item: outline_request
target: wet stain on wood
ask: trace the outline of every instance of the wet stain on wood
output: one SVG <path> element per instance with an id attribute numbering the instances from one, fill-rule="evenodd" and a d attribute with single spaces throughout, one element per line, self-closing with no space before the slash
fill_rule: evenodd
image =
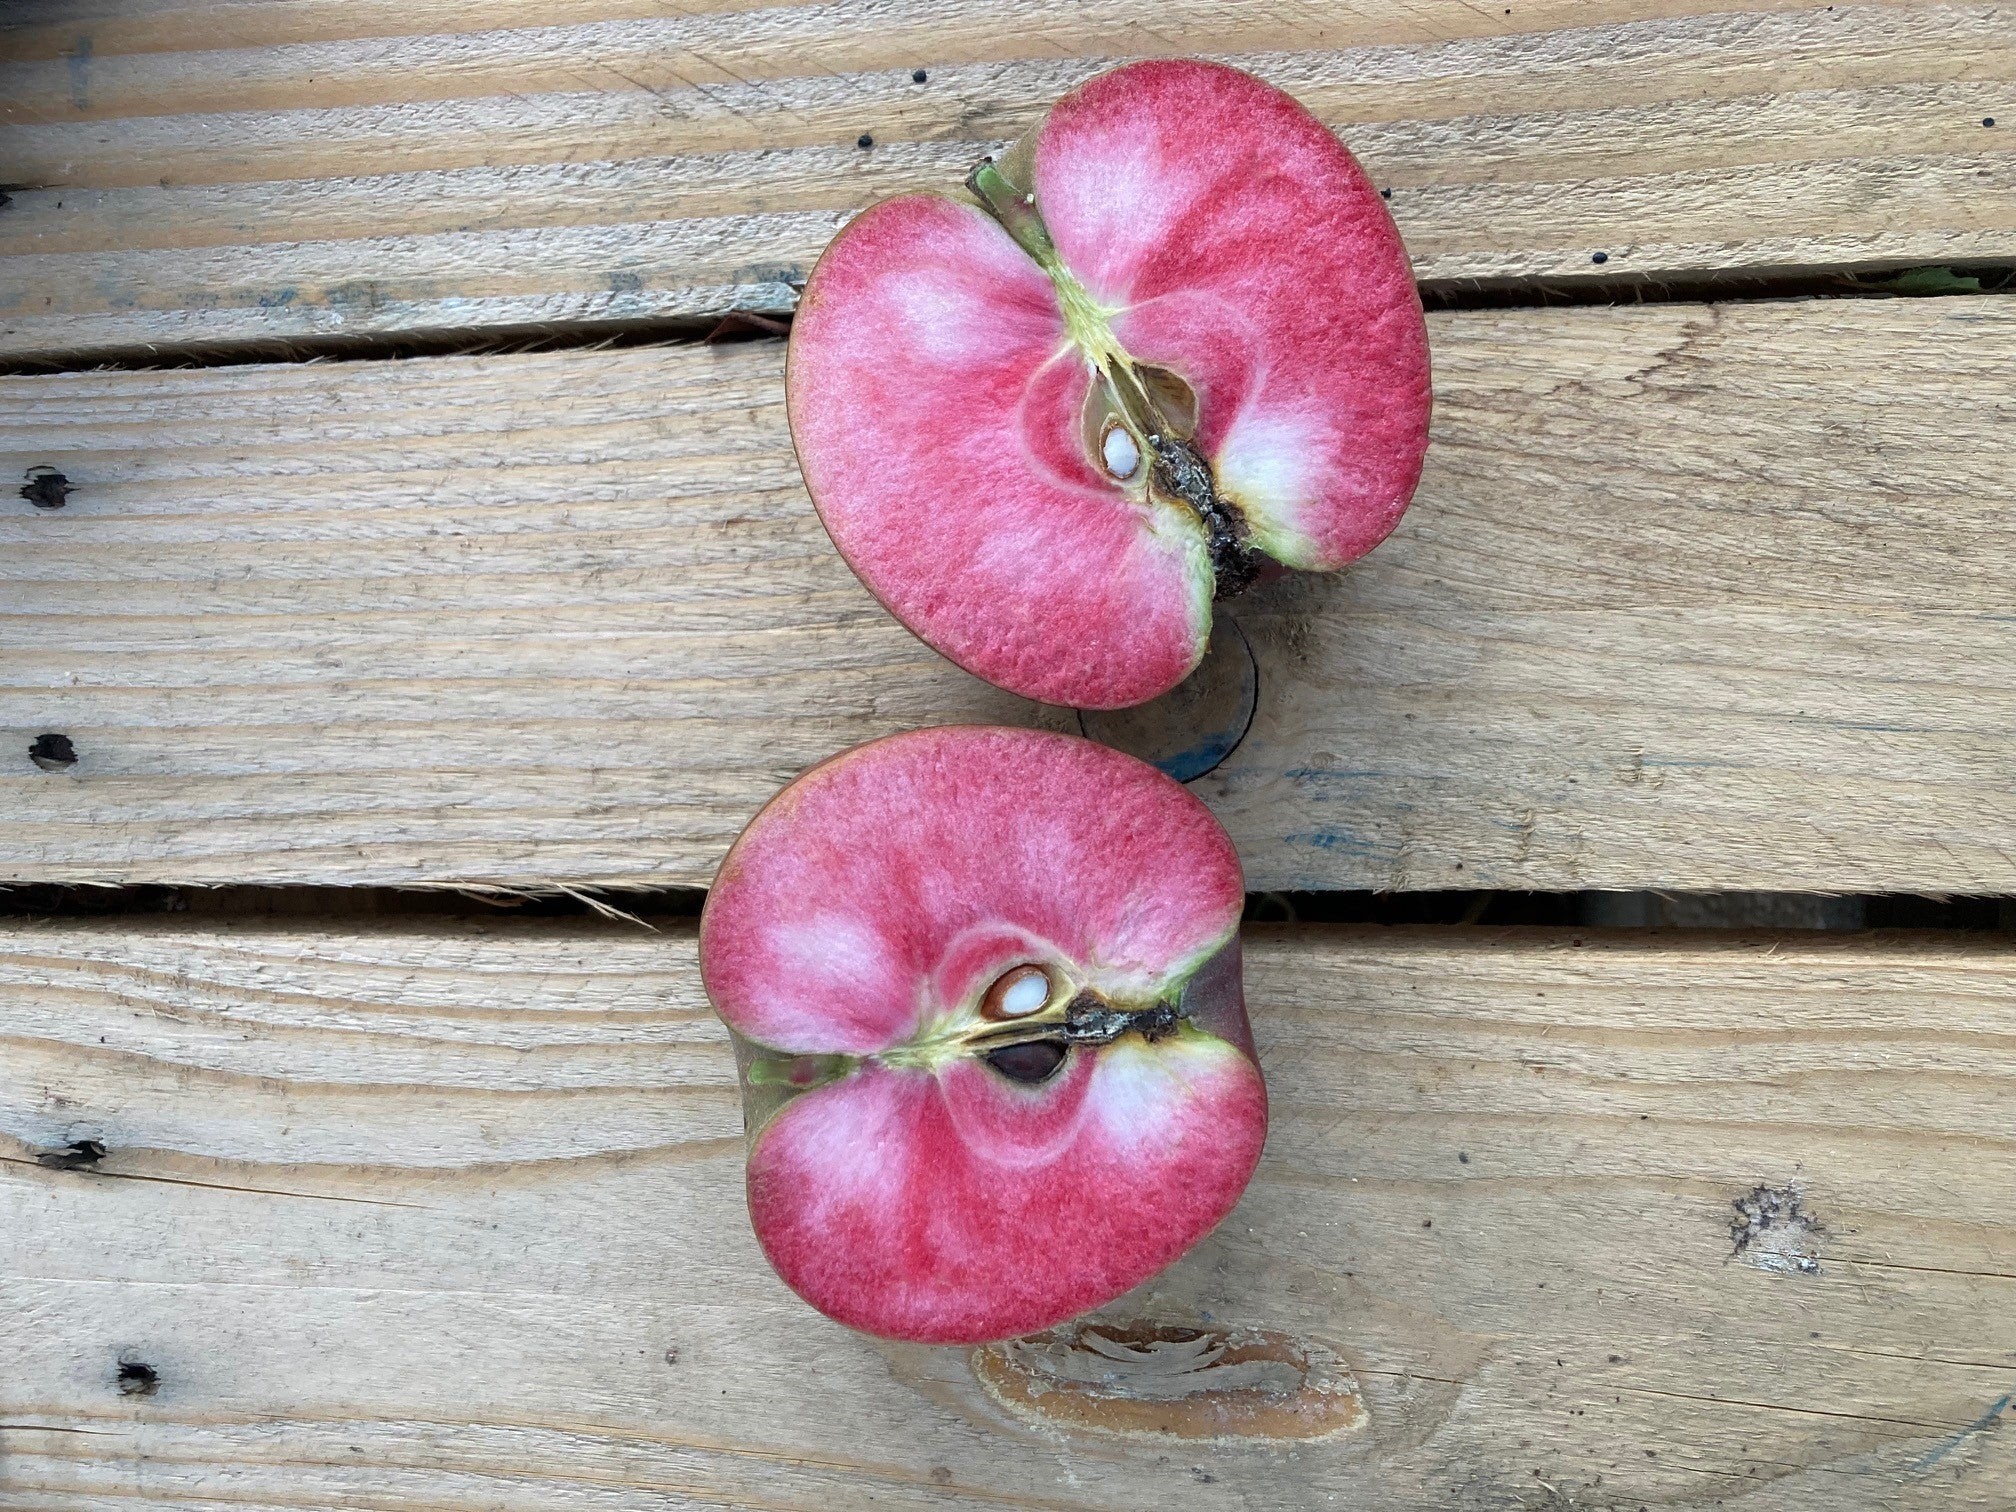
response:
<path id="1" fill-rule="evenodd" d="M 1312 1341 L 1262 1329 L 1173 1327 L 1146 1323 L 1083 1322 L 974 1351 L 973 1373 L 993 1400 L 1016 1416 L 1050 1427 L 1110 1436 L 1197 1440 L 1313 1440 L 1349 1432 L 1365 1425 L 1368 1414 L 1356 1380 L 1334 1351 Z"/>
<path id="2" fill-rule="evenodd" d="M 1152 764 L 1178 782 L 1188 782 L 1215 770 L 1244 739 L 1254 719 L 1259 689 L 1257 662 L 1248 639 L 1236 622 L 1221 609 L 1216 617 L 1205 658 L 1191 675 L 1175 689 L 1145 704 L 1126 709 L 1078 711 L 1079 733 Z"/>

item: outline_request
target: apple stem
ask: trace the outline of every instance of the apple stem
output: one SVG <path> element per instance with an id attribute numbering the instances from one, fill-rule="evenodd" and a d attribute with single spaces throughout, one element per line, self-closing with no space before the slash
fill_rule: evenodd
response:
<path id="1" fill-rule="evenodd" d="M 1024 251 L 1048 271 L 1058 268 L 1054 244 L 1034 204 L 1034 195 L 1012 182 L 992 157 L 977 164 L 967 179 L 967 187 Z"/>

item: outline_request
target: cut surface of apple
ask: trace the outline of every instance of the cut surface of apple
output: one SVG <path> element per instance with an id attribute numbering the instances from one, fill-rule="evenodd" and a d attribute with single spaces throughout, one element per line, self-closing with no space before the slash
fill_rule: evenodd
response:
<path id="1" fill-rule="evenodd" d="M 1245 1187 L 1265 1141 L 1267 1102 L 1244 1011 L 1237 944 L 1244 885 L 1230 839 L 1195 796 L 1136 759 L 1075 737 L 988 727 L 946 727 L 894 736 L 846 752 L 800 777 L 759 812 L 724 861 L 703 913 L 699 955 L 708 996 L 735 1036 L 749 1132 L 748 1201 L 756 1237 L 784 1281 L 821 1312 L 870 1333 L 936 1343 L 978 1343 L 1038 1331 L 1111 1300 L 1172 1262 L 1224 1217 Z"/>
<path id="2" fill-rule="evenodd" d="M 1032 133 L 968 180 L 974 201 L 921 193 L 879 203 L 843 228 L 810 275 L 791 334 L 786 388 L 791 427 L 808 489 L 833 540 L 869 589 L 922 639 L 976 675 L 1032 699 L 1084 708 L 1127 707 L 1173 688 L 1203 656 L 1215 597 L 1240 591 L 1269 561 L 1300 569 L 1333 570 L 1370 550 L 1394 527 L 1416 487 L 1427 442 L 1430 394 L 1426 330 L 1408 259 L 1382 197 L 1340 142 L 1289 95 L 1234 68 L 1185 60 L 1133 63 L 1090 80 L 1058 103 Z"/>

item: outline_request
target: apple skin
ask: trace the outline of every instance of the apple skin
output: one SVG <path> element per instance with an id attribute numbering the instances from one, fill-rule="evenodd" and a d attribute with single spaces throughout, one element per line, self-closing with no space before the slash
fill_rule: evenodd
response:
<path id="1" fill-rule="evenodd" d="M 1249 1180 L 1266 1137 L 1266 1094 L 1245 1017 L 1237 940 L 1244 884 L 1228 837 L 1194 795 L 1134 758 L 1074 737 L 1022 730 L 951 726 L 872 741 L 813 769 L 773 798 L 728 853 L 700 924 L 701 970 L 711 1001 L 737 1038 L 749 1124 L 748 1199 L 756 1236 L 781 1278 L 818 1310 L 867 1333 L 925 1342 L 971 1344 L 1036 1332 L 1111 1300 L 1172 1262 L 1228 1214 Z M 1072 1042 L 1054 1073 L 1035 1083 L 1010 1078 L 979 1053 L 1006 1025 L 986 1019 L 989 986 L 1033 963 L 1056 984 L 1051 1013 L 1094 1000 L 1130 1015 L 1127 1029 L 1099 1042 Z"/>
<path id="2" fill-rule="evenodd" d="M 786 381 L 791 428 L 808 489 L 836 545 L 873 594 L 927 643 L 978 676 L 1035 700 L 1084 708 L 1126 707 L 1168 691 L 1195 666 L 1209 637 L 1214 593 L 1232 590 L 1200 514 L 1142 476 L 1117 482 L 1085 429 L 1111 371 L 1133 365 L 1175 374 L 1195 397 L 1192 445 L 1254 564 L 1332 571 L 1370 550 L 1398 523 L 1419 479 L 1431 406 L 1427 333 L 1408 258 L 1383 200 L 1342 143 L 1285 92 L 1222 64 L 1157 60 L 1119 67 L 1072 91 L 999 164 L 1027 194 L 1034 236 L 1011 234 L 1010 215 L 937 194 L 906 195 L 872 207 L 843 228 L 810 274 L 792 331 Z"/>

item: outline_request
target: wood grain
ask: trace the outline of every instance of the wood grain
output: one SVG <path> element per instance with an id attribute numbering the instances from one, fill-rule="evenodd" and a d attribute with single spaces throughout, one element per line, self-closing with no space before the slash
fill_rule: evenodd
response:
<path id="1" fill-rule="evenodd" d="M 1510 9 L 1454 3 L 1168 0 L 849 4 L 680 6 L 676 15 L 637 0 L 538 1 L 314 4 L 26 5 L 1 40 L 0 144 L 13 198 L 0 214 L 0 354 L 44 358 L 299 338 L 509 330 L 579 322 L 625 323 L 789 308 L 810 261 L 851 212 L 892 192 L 955 184 L 976 157 L 1023 130 L 1060 94 L 1103 66 L 1141 54 L 1200 53 L 1236 60 L 1290 89 L 1345 135 L 1383 185 L 1429 286 L 1826 270 L 2016 258 L 2016 136 L 1983 120 L 2016 121 L 2016 9 L 2001 5 L 1774 5 L 1722 13 L 1708 0 L 1543 0 Z"/>
<path id="2" fill-rule="evenodd" d="M 1267 1157 L 1242 1207 L 1204 1247 L 1105 1315 L 1166 1330 L 1256 1328 L 1333 1359 L 1363 1399 L 1359 1425 L 1314 1441 L 1255 1435 L 1215 1444 L 1127 1428 L 1135 1390 L 1155 1413 L 1231 1395 L 1210 1369 L 1121 1383 L 1086 1419 L 1013 1412 L 976 1381 L 1001 1358 L 874 1344 L 810 1313 L 766 1269 L 746 1227 L 731 1057 L 696 988 L 691 936 L 563 925 L 325 928 L 128 921 L 11 927 L 0 940 L 0 1337 L 0 1507 L 63 1512 L 120 1506 L 554 1509 L 851 1506 L 1438 1508 L 1990 1509 L 2016 1500 L 2016 1263 L 2008 1195 L 2016 1178 L 2016 1013 L 2011 946 L 1974 937 L 1807 939 L 1395 930 L 1263 932 L 1250 942 L 1249 989 L 1277 1115 Z M 35 1154 L 87 1138 L 109 1149 L 95 1171 L 52 1171 Z M 152 1395 L 119 1393 L 120 1362 L 156 1371 Z"/>
<path id="3" fill-rule="evenodd" d="M 923 723 L 1008 719 L 1071 729 L 1075 717 L 991 691 L 914 642 L 858 585 L 830 547 L 798 482 L 783 415 L 776 344 L 0 379 L 0 478 L 55 465 L 76 489 L 59 511 L 0 494 L 0 870 L 15 880 L 631 886 L 702 884 L 746 817 L 795 772 L 849 744 Z M 1615 887 L 2010 893 L 2016 884 L 2016 624 L 2006 565 L 2016 550 L 2016 487 L 2009 470 L 2016 298 L 1479 312 L 1433 319 L 1439 404 L 1428 479 L 1399 533 L 1351 573 L 1285 580 L 1233 604 L 1260 666 L 1258 715 L 1229 761 L 1194 785 L 1233 829 L 1254 888 Z M 41 772 L 25 755 L 45 731 L 72 737 L 76 766 Z"/>

